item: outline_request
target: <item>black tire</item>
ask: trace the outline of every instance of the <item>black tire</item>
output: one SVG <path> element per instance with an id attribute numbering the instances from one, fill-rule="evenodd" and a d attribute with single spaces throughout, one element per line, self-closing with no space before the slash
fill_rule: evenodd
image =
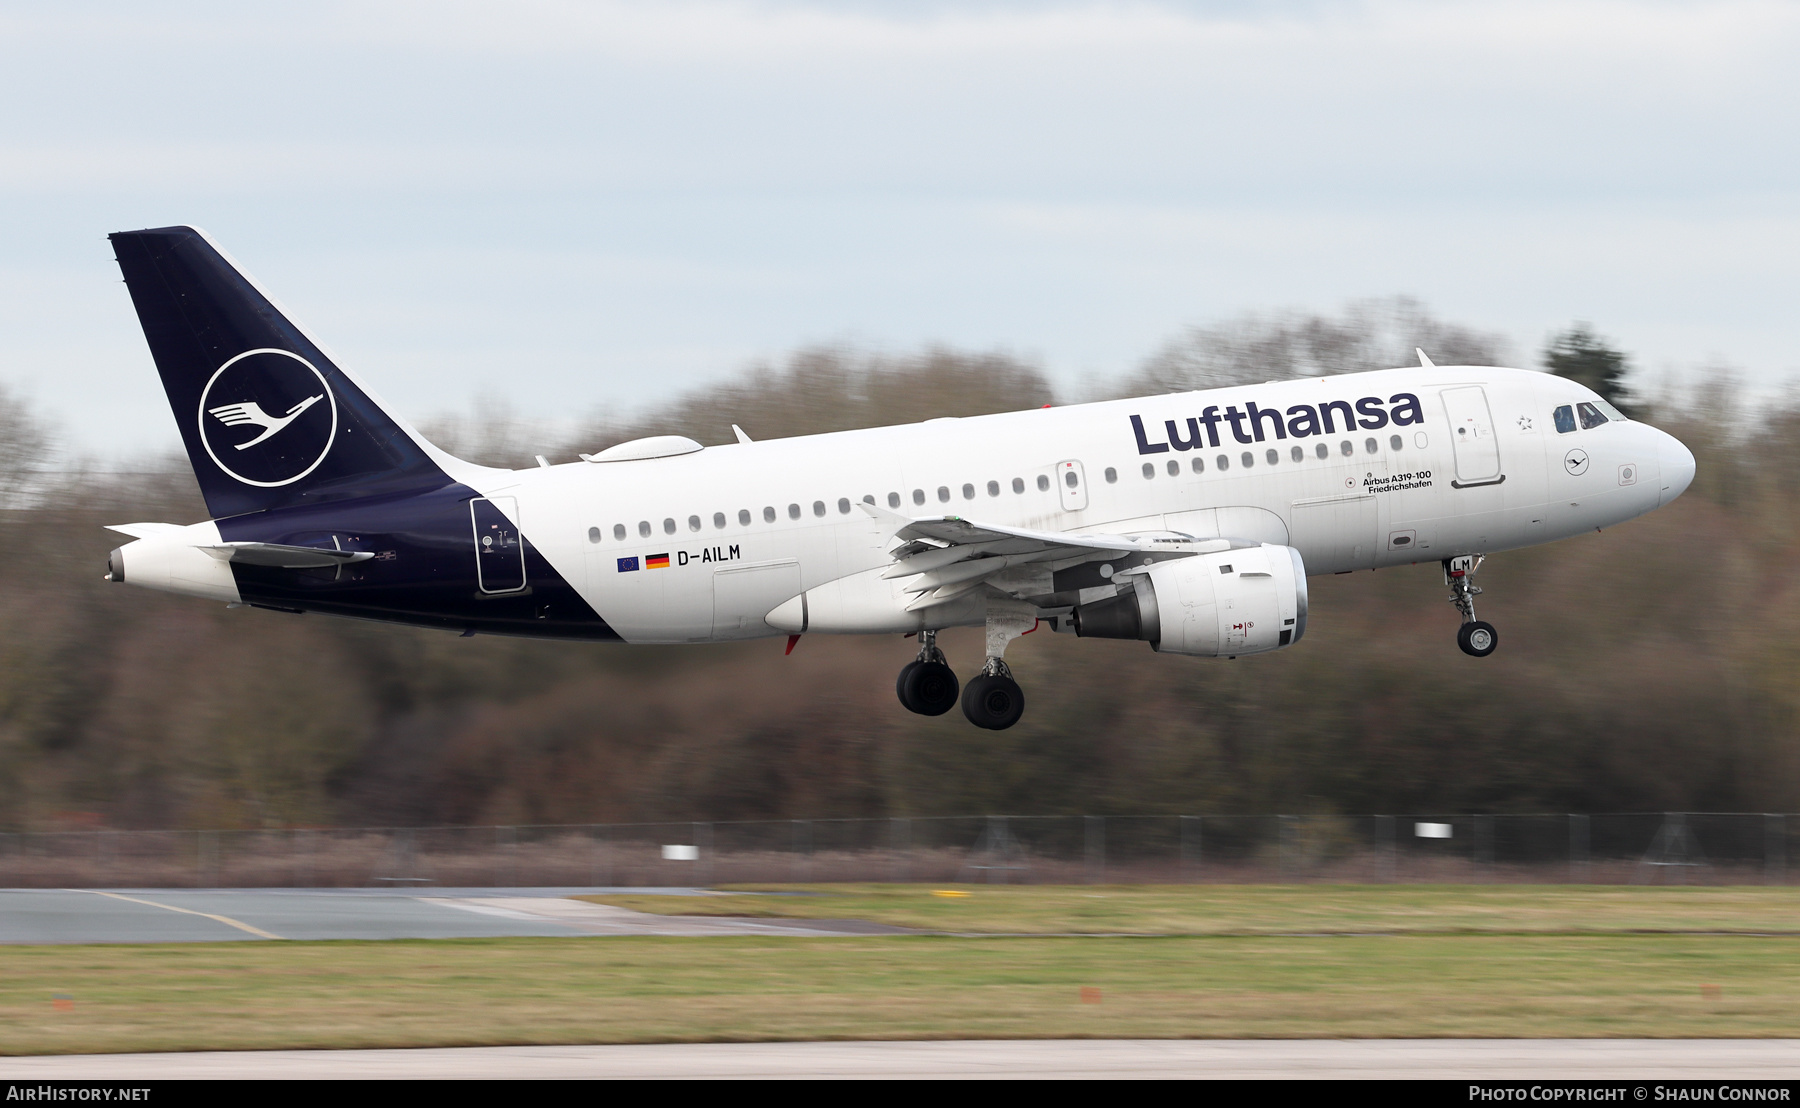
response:
<path id="1" fill-rule="evenodd" d="M 900 701 L 909 711 L 926 716 L 937 716 L 948 712 L 957 702 L 960 689 L 957 677 L 947 664 L 915 661 L 902 669 L 897 682 L 897 691 Z"/>
<path id="2" fill-rule="evenodd" d="M 1485 657 L 1493 653 L 1498 643 L 1497 632 L 1492 625 L 1482 621 L 1465 622 L 1460 628 L 1457 638 L 1459 648 L 1465 653 L 1474 657 Z"/>
<path id="3" fill-rule="evenodd" d="M 896 694 L 901 703 L 907 710 L 917 712 L 913 701 L 909 699 L 908 682 L 912 675 L 923 663 L 917 659 L 906 665 L 900 670 L 896 680 Z"/>
<path id="4" fill-rule="evenodd" d="M 1009 677 L 982 674 L 972 679 L 962 694 L 963 712 L 971 723 L 990 730 L 1003 730 L 1012 726 L 1021 718 L 1024 708 L 1024 695 L 1018 683 Z"/>

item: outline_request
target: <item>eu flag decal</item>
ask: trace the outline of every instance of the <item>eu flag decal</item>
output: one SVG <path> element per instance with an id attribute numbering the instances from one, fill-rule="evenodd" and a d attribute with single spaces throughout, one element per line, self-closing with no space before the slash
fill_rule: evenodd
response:
<path id="1" fill-rule="evenodd" d="M 668 568 L 670 564 L 670 557 L 667 553 L 650 555 L 645 557 L 645 569 Z"/>
<path id="2" fill-rule="evenodd" d="M 627 557 L 617 559 L 617 572 L 628 572 L 637 571 L 639 568 L 637 556 Z"/>

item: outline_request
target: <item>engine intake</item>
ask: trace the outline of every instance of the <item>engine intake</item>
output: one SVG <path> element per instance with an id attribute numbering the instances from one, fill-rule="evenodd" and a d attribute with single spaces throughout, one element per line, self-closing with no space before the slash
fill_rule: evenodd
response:
<path id="1" fill-rule="evenodd" d="M 1117 597 L 1076 607 L 1071 619 L 1078 636 L 1146 640 L 1159 652 L 1198 656 L 1232 656 L 1276 650 L 1299 642 L 1306 628 L 1308 597 L 1303 561 L 1298 551 L 1288 546 L 1263 545 L 1159 562 L 1129 575 Z"/>

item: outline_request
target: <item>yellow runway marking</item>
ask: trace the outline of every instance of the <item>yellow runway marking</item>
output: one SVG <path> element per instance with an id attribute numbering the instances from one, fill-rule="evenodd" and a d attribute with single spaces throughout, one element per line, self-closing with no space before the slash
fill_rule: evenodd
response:
<path id="1" fill-rule="evenodd" d="M 98 890 L 76 889 L 67 889 L 72 892 L 85 892 L 121 900 L 160 908 L 174 912 L 198 916 L 220 922 L 265 939 L 277 940 L 281 937 L 240 921 L 221 915 L 197 911 L 157 902 Z"/>

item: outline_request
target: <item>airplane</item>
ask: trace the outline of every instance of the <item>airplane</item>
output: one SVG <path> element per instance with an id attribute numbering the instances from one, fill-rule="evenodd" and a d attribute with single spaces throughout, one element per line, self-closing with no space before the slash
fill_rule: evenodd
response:
<path id="1" fill-rule="evenodd" d="M 1000 731 L 1020 720 L 1026 699 L 1004 659 L 1011 642 L 1042 627 L 1082 637 L 1141 640 L 1160 653 L 1232 658 L 1296 646 L 1308 628 L 1308 576 L 1438 561 L 1461 619 L 1458 647 L 1479 658 L 1497 649 L 1497 630 L 1475 615 L 1473 578 L 1488 554 L 1562 539 L 1638 517 L 1678 498 L 1694 478 L 1695 458 L 1675 437 L 1630 418 L 1582 384 L 1540 372 L 1485 366 L 1417 366 L 761 441 L 733 426 L 735 443 L 710 447 L 678 434 L 627 441 L 570 462 L 515 470 L 467 463 L 434 446 L 321 347 L 201 230 L 181 225 L 109 236 L 212 519 L 192 524 L 140 523 L 110 527 L 134 540 L 110 552 L 107 580 L 255 608 L 357 617 L 459 632 L 624 643 L 707 643 L 812 633 L 916 636 L 918 654 L 900 670 L 895 691 L 906 710 L 935 717 L 960 704 L 971 724 Z M 980 671 L 962 686 L 937 641 L 942 629 L 982 626 L 986 644 Z"/>

